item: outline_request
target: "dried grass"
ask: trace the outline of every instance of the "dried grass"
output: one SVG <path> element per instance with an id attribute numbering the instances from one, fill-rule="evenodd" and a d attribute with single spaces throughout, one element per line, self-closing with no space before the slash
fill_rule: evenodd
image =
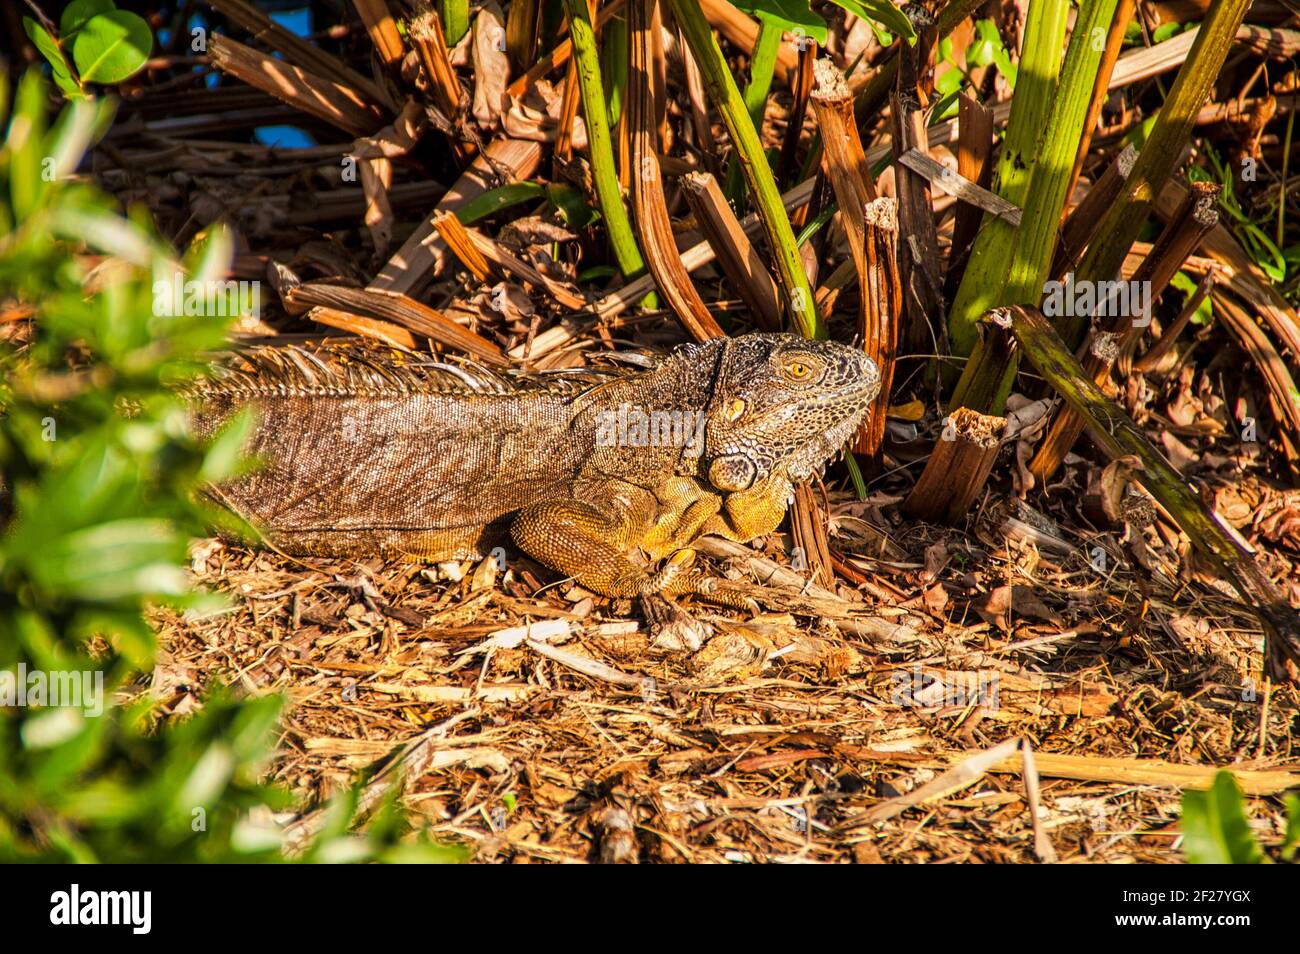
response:
<path id="1" fill-rule="evenodd" d="M 1176 861 L 1179 787 L 1225 764 L 1242 771 L 1249 791 L 1271 791 L 1297 767 L 1295 688 L 1266 687 L 1258 673 L 1260 633 L 1248 608 L 1209 586 L 1153 576 L 1122 558 L 1101 575 L 1086 560 L 1092 546 L 1116 550 L 1114 538 L 1054 529 L 1069 556 L 1056 556 L 1006 532 L 994 507 L 978 516 L 974 536 L 900 519 L 897 499 L 878 495 L 866 504 L 834 495 L 832 543 L 891 600 L 876 600 L 841 582 L 812 615 L 794 590 L 761 583 L 752 561 L 722 560 L 720 568 L 749 579 L 765 604 L 797 607 L 749 619 L 696 606 L 719 634 L 698 657 L 654 650 L 637 615 L 570 585 L 540 589 L 545 573 L 525 561 L 498 580 L 494 563 L 436 568 L 381 563 L 308 565 L 211 542 L 196 555 L 198 581 L 234 595 L 231 610 L 205 619 L 160 619 L 164 652 L 149 690 L 171 711 L 183 711 L 212 678 L 290 695 L 282 756 L 273 772 L 312 806 L 434 725 L 460 720 L 426 744 L 419 772 L 409 777 L 404 800 L 438 832 L 470 844 L 481 861 L 588 861 L 600 858 L 612 809 L 630 817 L 641 861 L 1033 861 L 1034 819 L 1028 810 L 1018 757 L 973 774 L 965 784 L 878 818 L 882 807 L 933 781 L 952 766 L 1005 741 L 1028 740 L 1037 756 L 1041 831 L 1062 861 Z M 466 652 L 502 629 L 551 620 L 571 622 L 572 638 L 557 649 L 632 677 L 625 685 L 581 673 L 528 645 Z M 1256 797 L 1250 811 L 1267 839 L 1282 831 L 1277 801 Z M 972 690 L 995 685 L 998 703 L 984 711 Z M 1168 554 L 1154 528 L 1147 535 L 1152 551 Z"/>

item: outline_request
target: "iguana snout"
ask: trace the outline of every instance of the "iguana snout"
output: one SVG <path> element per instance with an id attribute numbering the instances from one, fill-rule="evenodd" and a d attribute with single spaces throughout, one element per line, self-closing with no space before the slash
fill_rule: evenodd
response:
<path id="1" fill-rule="evenodd" d="M 874 362 L 860 350 L 834 342 L 805 340 L 792 334 L 748 335 L 725 342 L 705 432 L 705 472 L 713 486 L 727 492 L 742 491 L 774 475 L 794 481 L 805 479 L 839 452 L 864 421 L 873 401 L 880 393 L 880 373 Z"/>

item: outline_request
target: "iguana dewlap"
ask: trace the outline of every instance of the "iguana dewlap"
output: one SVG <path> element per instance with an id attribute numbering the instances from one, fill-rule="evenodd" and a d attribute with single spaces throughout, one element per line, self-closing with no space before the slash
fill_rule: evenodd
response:
<path id="1" fill-rule="evenodd" d="M 710 591 L 710 583 L 679 556 L 657 572 L 643 568 L 638 552 L 654 562 L 675 554 L 705 533 L 745 542 L 775 529 L 784 515 L 794 484 L 823 466 L 859 428 L 879 390 L 879 370 L 862 352 L 843 345 L 776 333 L 719 339 L 680 348 L 650 370 L 621 373 L 582 371 L 503 376 L 468 364 L 383 365 L 341 353 L 268 348 L 251 354 L 201 391 L 193 418 L 200 434 L 211 433 L 234 412 L 251 404 L 257 420 L 246 448 L 262 462 L 259 469 L 219 489 L 220 498 L 261 530 L 273 545 L 294 555 L 393 556 L 437 560 L 488 556 L 495 547 L 516 548 L 598 593 L 618 597 Z"/>

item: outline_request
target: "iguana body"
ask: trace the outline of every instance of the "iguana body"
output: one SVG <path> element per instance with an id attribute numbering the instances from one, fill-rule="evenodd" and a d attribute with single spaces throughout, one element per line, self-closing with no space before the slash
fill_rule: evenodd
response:
<path id="1" fill-rule="evenodd" d="M 865 354 L 845 346 L 782 335 L 753 335 L 682 347 L 651 370 L 625 373 L 589 371 L 503 376 L 469 365 L 389 365 L 297 350 L 260 351 L 203 391 L 194 416 L 200 434 L 210 432 L 241 407 L 252 405 L 258 419 L 247 449 L 263 461 L 260 469 L 220 489 L 220 497 L 287 553 L 338 556 L 391 556 L 435 560 L 485 556 L 495 547 L 517 548 L 599 593 L 619 597 L 711 591 L 711 586 L 680 554 L 657 572 L 643 568 L 638 552 L 653 562 L 677 554 L 704 533 L 745 541 L 775 529 L 785 512 L 793 484 L 824 464 L 859 427 L 879 389 L 879 374 Z"/>

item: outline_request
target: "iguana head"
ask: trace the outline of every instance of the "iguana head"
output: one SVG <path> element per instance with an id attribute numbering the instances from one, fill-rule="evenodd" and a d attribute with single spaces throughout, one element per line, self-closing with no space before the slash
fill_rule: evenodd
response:
<path id="1" fill-rule="evenodd" d="M 880 389 L 880 373 L 874 362 L 858 349 L 828 341 L 812 341 L 790 334 L 753 334 L 696 345 L 696 358 L 707 360 L 705 352 L 716 350 L 708 407 L 701 470 L 713 486 L 722 491 L 742 491 L 774 475 L 797 483 L 825 465 L 859 428 Z"/>

